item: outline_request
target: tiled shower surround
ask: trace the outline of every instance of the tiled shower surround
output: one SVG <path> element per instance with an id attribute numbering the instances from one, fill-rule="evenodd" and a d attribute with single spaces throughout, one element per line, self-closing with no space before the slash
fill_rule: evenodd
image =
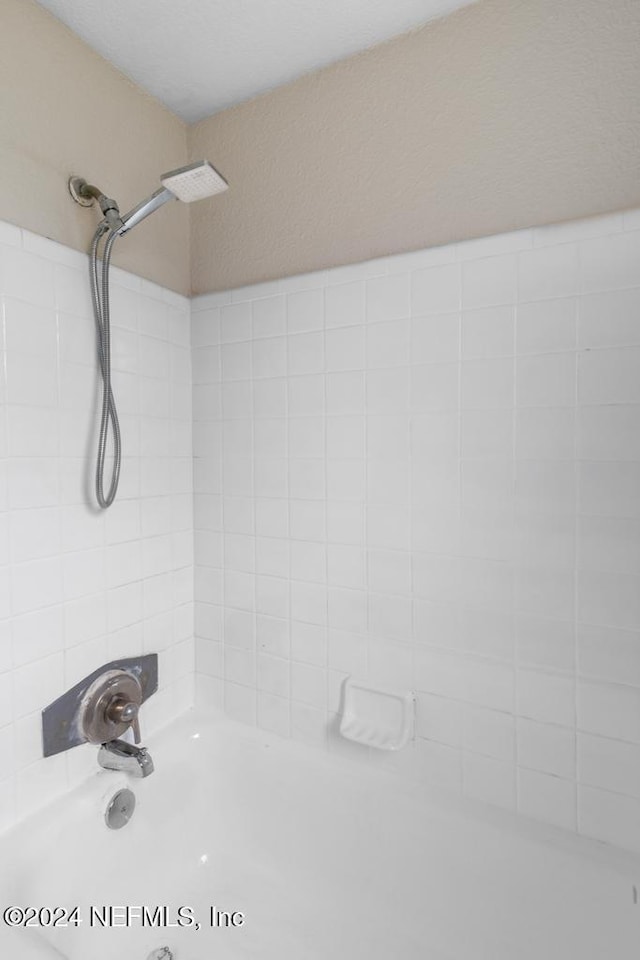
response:
<path id="1" fill-rule="evenodd" d="M 91 509 L 98 385 L 86 256 L 0 223 L 0 290 L 2 301 L 0 456 L 0 829 L 95 771 L 95 747 L 41 760 L 40 709 L 87 673 L 112 658 L 159 650 L 161 691 L 143 707 L 144 734 L 191 705 L 193 688 L 193 491 L 195 495 L 197 677 L 199 701 L 264 729 L 383 765 L 389 770 L 640 851 L 640 214 L 634 212 L 454 245 L 195 299 L 192 305 L 193 379 L 189 351 L 189 301 L 116 269 L 113 278 L 114 382 L 123 427 L 124 457 L 120 497 L 107 513 Z M 400 754 L 368 755 L 335 734 L 341 685 L 347 674 L 417 693 L 417 738 Z"/>
<path id="2" fill-rule="evenodd" d="M 193 304 L 196 655 L 198 696 L 236 718 L 288 737 L 360 754 L 335 736 L 342 681 L 349 675 L 417 693 L 417 738 L 398 755 L 370 757 L 411 776 L 586 835 L 640 850 L 640 215 L 631 213 L 477 240 L 199 298 Z"/>
<path id="3" fill-rule="evenodd" d="M 193 625 L 191 387 L 188 300 L 116 269 L 112 289 L 114 386 L 121 418 L 124 456 L 118 500 L 107 513 L 86 506 L 93 493 L 98 386 L 94 324 L 90 300 L 87 256 L 0 222 L 0 291 L 1 299 L 0 408 L 0 829 L 67 789 L 97 769 L 96 747 L 85 747 L 45 760 L 41 759 L 40 710 L 69 687 L 108 660 L 159 651 L 161 689 L 142 709 L 144 734 L 189 707 L 193 693 Z"/>

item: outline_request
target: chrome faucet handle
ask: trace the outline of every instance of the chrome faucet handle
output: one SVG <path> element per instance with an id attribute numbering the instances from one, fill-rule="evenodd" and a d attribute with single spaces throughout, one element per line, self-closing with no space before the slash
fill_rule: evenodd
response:
<path id="1" fill-rule="evenodd" d="M 140 737 L 136 714 L 136 704 L 141 707 L 158 688 L 158 654 L 147 654 L 142 656 L 113 661 L 94 671 L 46 707 L 42 713 L 43 752 L 48 758 L 83 743 L 100 744 L 124 736 L 130 729 L 139 743 Z M 106 715 L 110 707 L 114 707 L 116 718 L 122 710 L 122 721 L 118 723 Z"/>
<path id="2" fill-rule="evenodd" d="M 114 698 L 108 706 L 105 712 L 108 719 L 115 724 L 130 724 L 133 730 L 135 743 L 140 743 L 141 735 L 139 721 L 139 714 L 140 704 L 123 698 Z"/>
<path id="3" fill-rule="evenodd" d="M 137 744 L 141 739 L 138 715 L 142 699 L 141 686 L 137 677 L 128 672 L 120 670 L 112 670 L 99 677 L 87 691 L 81 705 L 81 721 L 85 738 L 91 743 L 103 743 L 121 737 L 128 729 L 132 728 Z"/>

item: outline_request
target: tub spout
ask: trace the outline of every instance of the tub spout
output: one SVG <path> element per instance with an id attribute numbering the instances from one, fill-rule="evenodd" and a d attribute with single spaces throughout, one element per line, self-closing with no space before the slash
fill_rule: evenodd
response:
<path id="1" fill-rule="evenodd" d="M 98 754 L 98 762 L 102 768 L 124 772 L 136 777 L 147 777 L 154 772 L 153 760 L 146 748 L 134 746 L 122 740 L 117 739 L 102 744 Z"/>

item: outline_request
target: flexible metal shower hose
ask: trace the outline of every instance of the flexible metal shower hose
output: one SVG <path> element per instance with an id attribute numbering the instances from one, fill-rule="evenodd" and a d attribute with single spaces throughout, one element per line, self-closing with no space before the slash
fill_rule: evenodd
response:
<path id="1" fill-rule="evenodd" d="M 119 422 L 111 384 L 111 348 L 109 282 L 109 271 L 112 248 L 118 233 L 111 231 L 108 225 L 103 221 L 97 229 L 92 242 L 90 260 L 90 271 L 93 307 L 97 334 L 97 347 L 103 385 L 100 424 L 95 476 L 95 489 L 97 502 L 101 508 L 106 509 L 114 502 L 118 486 L 121 464 L 121 438 Z M 109 425 L 111 425 L 113 448 L 113 460 L 111 478 L 108 489 L 105 495 L 105 475 L 107 450 L 109 435 Z M 100 240 L 107 234 L 101 260 L 99 254 Z"/>

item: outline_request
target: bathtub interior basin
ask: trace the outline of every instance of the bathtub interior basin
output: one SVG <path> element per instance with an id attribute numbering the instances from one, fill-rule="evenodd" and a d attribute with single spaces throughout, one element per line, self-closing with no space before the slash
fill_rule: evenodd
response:
<path id="1" fill-rule="evenodd" d="M 640 941 L 639 858 L 425 788 L 347 759 L 313 751 L 229 721 L 188 714 L 148 742 L 157 771 L 146 780 L 128 780 L 138 799 L 135 815 L 123 830 L 108 830 L 103 816 L 107 800 L 127 779 L 107 770 L 0 838 L 0 901 L 4 906 L 77 908 L 77 925 L 10 930 L 0 924 L 0 955 L 19 960 L 145 960 L 163 945 L 169 947 L 175 960 L 364 960 L 594 960 L 636 960 Z M 236 925 L 228 927 L 226 915 L 234 914 Z"/>

